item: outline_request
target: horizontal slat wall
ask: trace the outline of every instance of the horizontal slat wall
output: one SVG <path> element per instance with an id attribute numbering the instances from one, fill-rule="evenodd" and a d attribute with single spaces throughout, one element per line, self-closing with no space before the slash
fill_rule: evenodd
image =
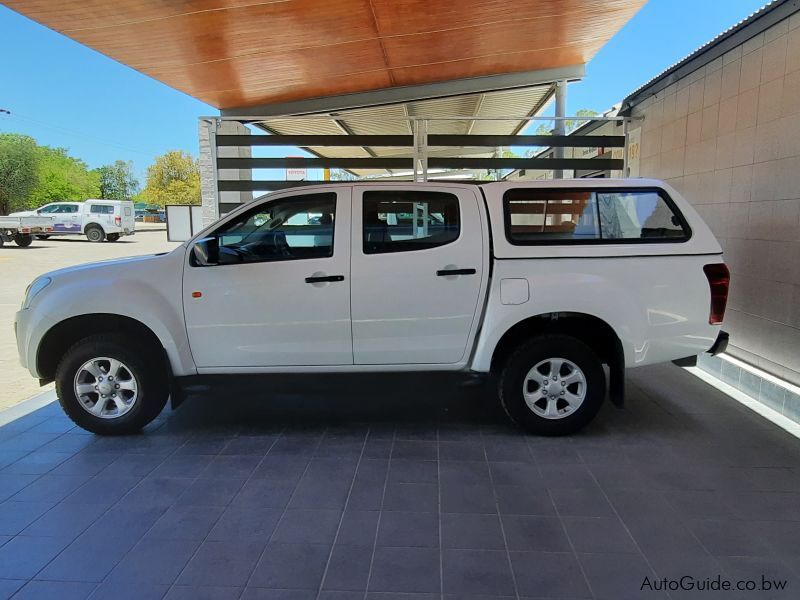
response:
<path id="1" fill-rule="evenodd" d="M 472 169 L 589 169 L 623 169 L 623 161 L 619 159 L 587 158 L 533 158 L 431 157 L 427 159 L 429 168 Z M 342 168 L 409 169 L 413 168 L 412 158 L 387 158 L 383 157 L 367 158 L 309 158 L 291 157 L 289 158 L 217 158 L 217 166 L 221 169 L 305 168 Z"/>
<path id="2" fill-rule="evenodd" d="M 564 135 L 429 135 L 427 139 L 429 147 L 441 146 L 446 147 L 477 147 L 526 146 L 622 148 L 626 142 L 624 136 L 599 135 L 574 136 Z M 221 147 L 270 146 L 325 147 L 412 147 L 414 138 L 410 135 L 217 135 L 217 145 Z"/>

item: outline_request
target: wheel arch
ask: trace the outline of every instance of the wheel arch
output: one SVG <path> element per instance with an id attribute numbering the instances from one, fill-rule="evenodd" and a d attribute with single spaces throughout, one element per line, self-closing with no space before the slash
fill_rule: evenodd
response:
<path id="1" fill-rule="evenodd" d="M 73 344 L 82 339 L 98 333 L 119 332 L 134 336 L 149 349 L 160 353 L 167 369 L 171 374 L 171 365 L 167 352 L 155 332 L 145 324 L 138 320 L 127 316 L 103 313 L 75 315 L 58 323 L 46 332 L 38 346 L 36 356 L 36 369 L 42 381 L 53 381 L 59 360 Z"/>
<path id="2" fill-rule="evenodd" d="M 491 360 L 491 372 L 496 373 L 515 349 L 526 340 L 538 335 L 559 333 L 572 336 L 586 343 L 610 369 L 610 384 L 611 400 L 620 406 L 623 402 L 625 357 L 622 342 L 614 328 L 604 320 L 594 315 L 576 312 L 551 312 L 528 317 L 509 327 L 500 338 L 494 348 Z"/>

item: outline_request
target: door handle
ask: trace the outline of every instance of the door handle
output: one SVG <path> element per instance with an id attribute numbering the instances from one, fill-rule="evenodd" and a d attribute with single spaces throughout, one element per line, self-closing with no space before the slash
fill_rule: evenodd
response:
<path id="1" fill-rule="evenodd" d="M 447 269 L 437 270 L 436 275 L 439 276 L 462 275 L 471 275 L 476 274 L 476 268 L 465 268 L 463 269 Z"/>
<path id="2" fill-rule="evenodd" d="M 335 282 L 344 281 L 345 277 L 342 275 L 332 275 L 330 276 L 314 276 L 306 277 L 305 280 L 306 283 Z"/>

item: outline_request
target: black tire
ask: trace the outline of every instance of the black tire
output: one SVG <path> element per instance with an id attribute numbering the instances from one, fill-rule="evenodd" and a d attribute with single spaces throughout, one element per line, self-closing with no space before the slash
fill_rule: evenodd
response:
<path id="1" fill-rule="evenodd" d="M 103 229 L 96 225 L 91 225 L 86 228 L 85 233 L 89 241 L 95 243 L 104 241 L 106 235 Z"/>
<path id="2" fill-rule="evenodd" d="M 17 246 L 22 247 L 26 247 L 30 246 L 33 241 L 33 235 L 29 234 L 14 234 L 14 240 Z"/>
<path id="3" fill-rule="evenodd" d="M 501 403 L 506 413 L 517 425 L 534 434 L 548 436 L 567 435 L 578 431 L 590 422 L 596 415 L 601 406 L 605 396 L 605 376 L 600 359 L 590 347 L 580 340 L 571 336 L 556 334 L 538 336 L 523 344 L 509 356 L 501 370 L 498 385 L 498 390 Z M 527 404 L 523 392 L 528 373 L 539 363 L 554 358 L 562 358 L 576 365 L 583 373 L 585 381 L 585 396 L 582 403 L 571 412 L 559 418 L 548 418 L 535 413 Z M 566 388 L 573 392 L 578 389 L 571 384 Z M 556 398 L 556 404 L 565 402 Z M 546 405 L 546 398 L 542 398 L 543 404 Z M 544 377 L 550 385 L 550 378 Z"/>
<path id="4" fill-rule="evenodd" d="M 84 429 L 100 435 L 116 435 L 136 432 L 155 419 L 164 407 L 169 396 L 168 376 L 165 363 L 159 359 L 159 354 L 124 335 L 116 334 L 96 334 L 79 341 L 66 352 L 57 367 L 55 378 L 56 389 L 60 404 L 71 420 Z M 130 374 L 136 381 L 136 400 L 128 411 L 116 418 L 103 418 L 90 413 L 77 397 L 74 384 L 76 377 L 84 364 L 96 357 L 113 358 L 123 363 Z"/>
<path id="5" fill-rule="evenodd" d="M 50 238 L 50 235 L 48 234 L 37 234 L 35 237 L 40 240 L 46 240 Z"/>
<path id="6" fill-rule="evenodd" d="M 120 238 L 120 234 L 118 233 L 111 233 L 106 236 L 107 241 L 111 242 L 115 242 L 119 240 Z"/>

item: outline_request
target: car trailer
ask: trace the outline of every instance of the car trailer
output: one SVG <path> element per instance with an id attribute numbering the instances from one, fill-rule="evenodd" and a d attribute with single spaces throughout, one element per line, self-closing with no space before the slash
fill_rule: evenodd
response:
<path id="1" fill-rule="evenodd" d="M 7 242 L 14 242 L 21 247 L 28 247 L 32 242 L 35 235 L 46 235 L 53 232 L 53 221 L 52 217 L 28 216 L 17 217 L 7 216 L 0 216 L 0 248 Z"/>

